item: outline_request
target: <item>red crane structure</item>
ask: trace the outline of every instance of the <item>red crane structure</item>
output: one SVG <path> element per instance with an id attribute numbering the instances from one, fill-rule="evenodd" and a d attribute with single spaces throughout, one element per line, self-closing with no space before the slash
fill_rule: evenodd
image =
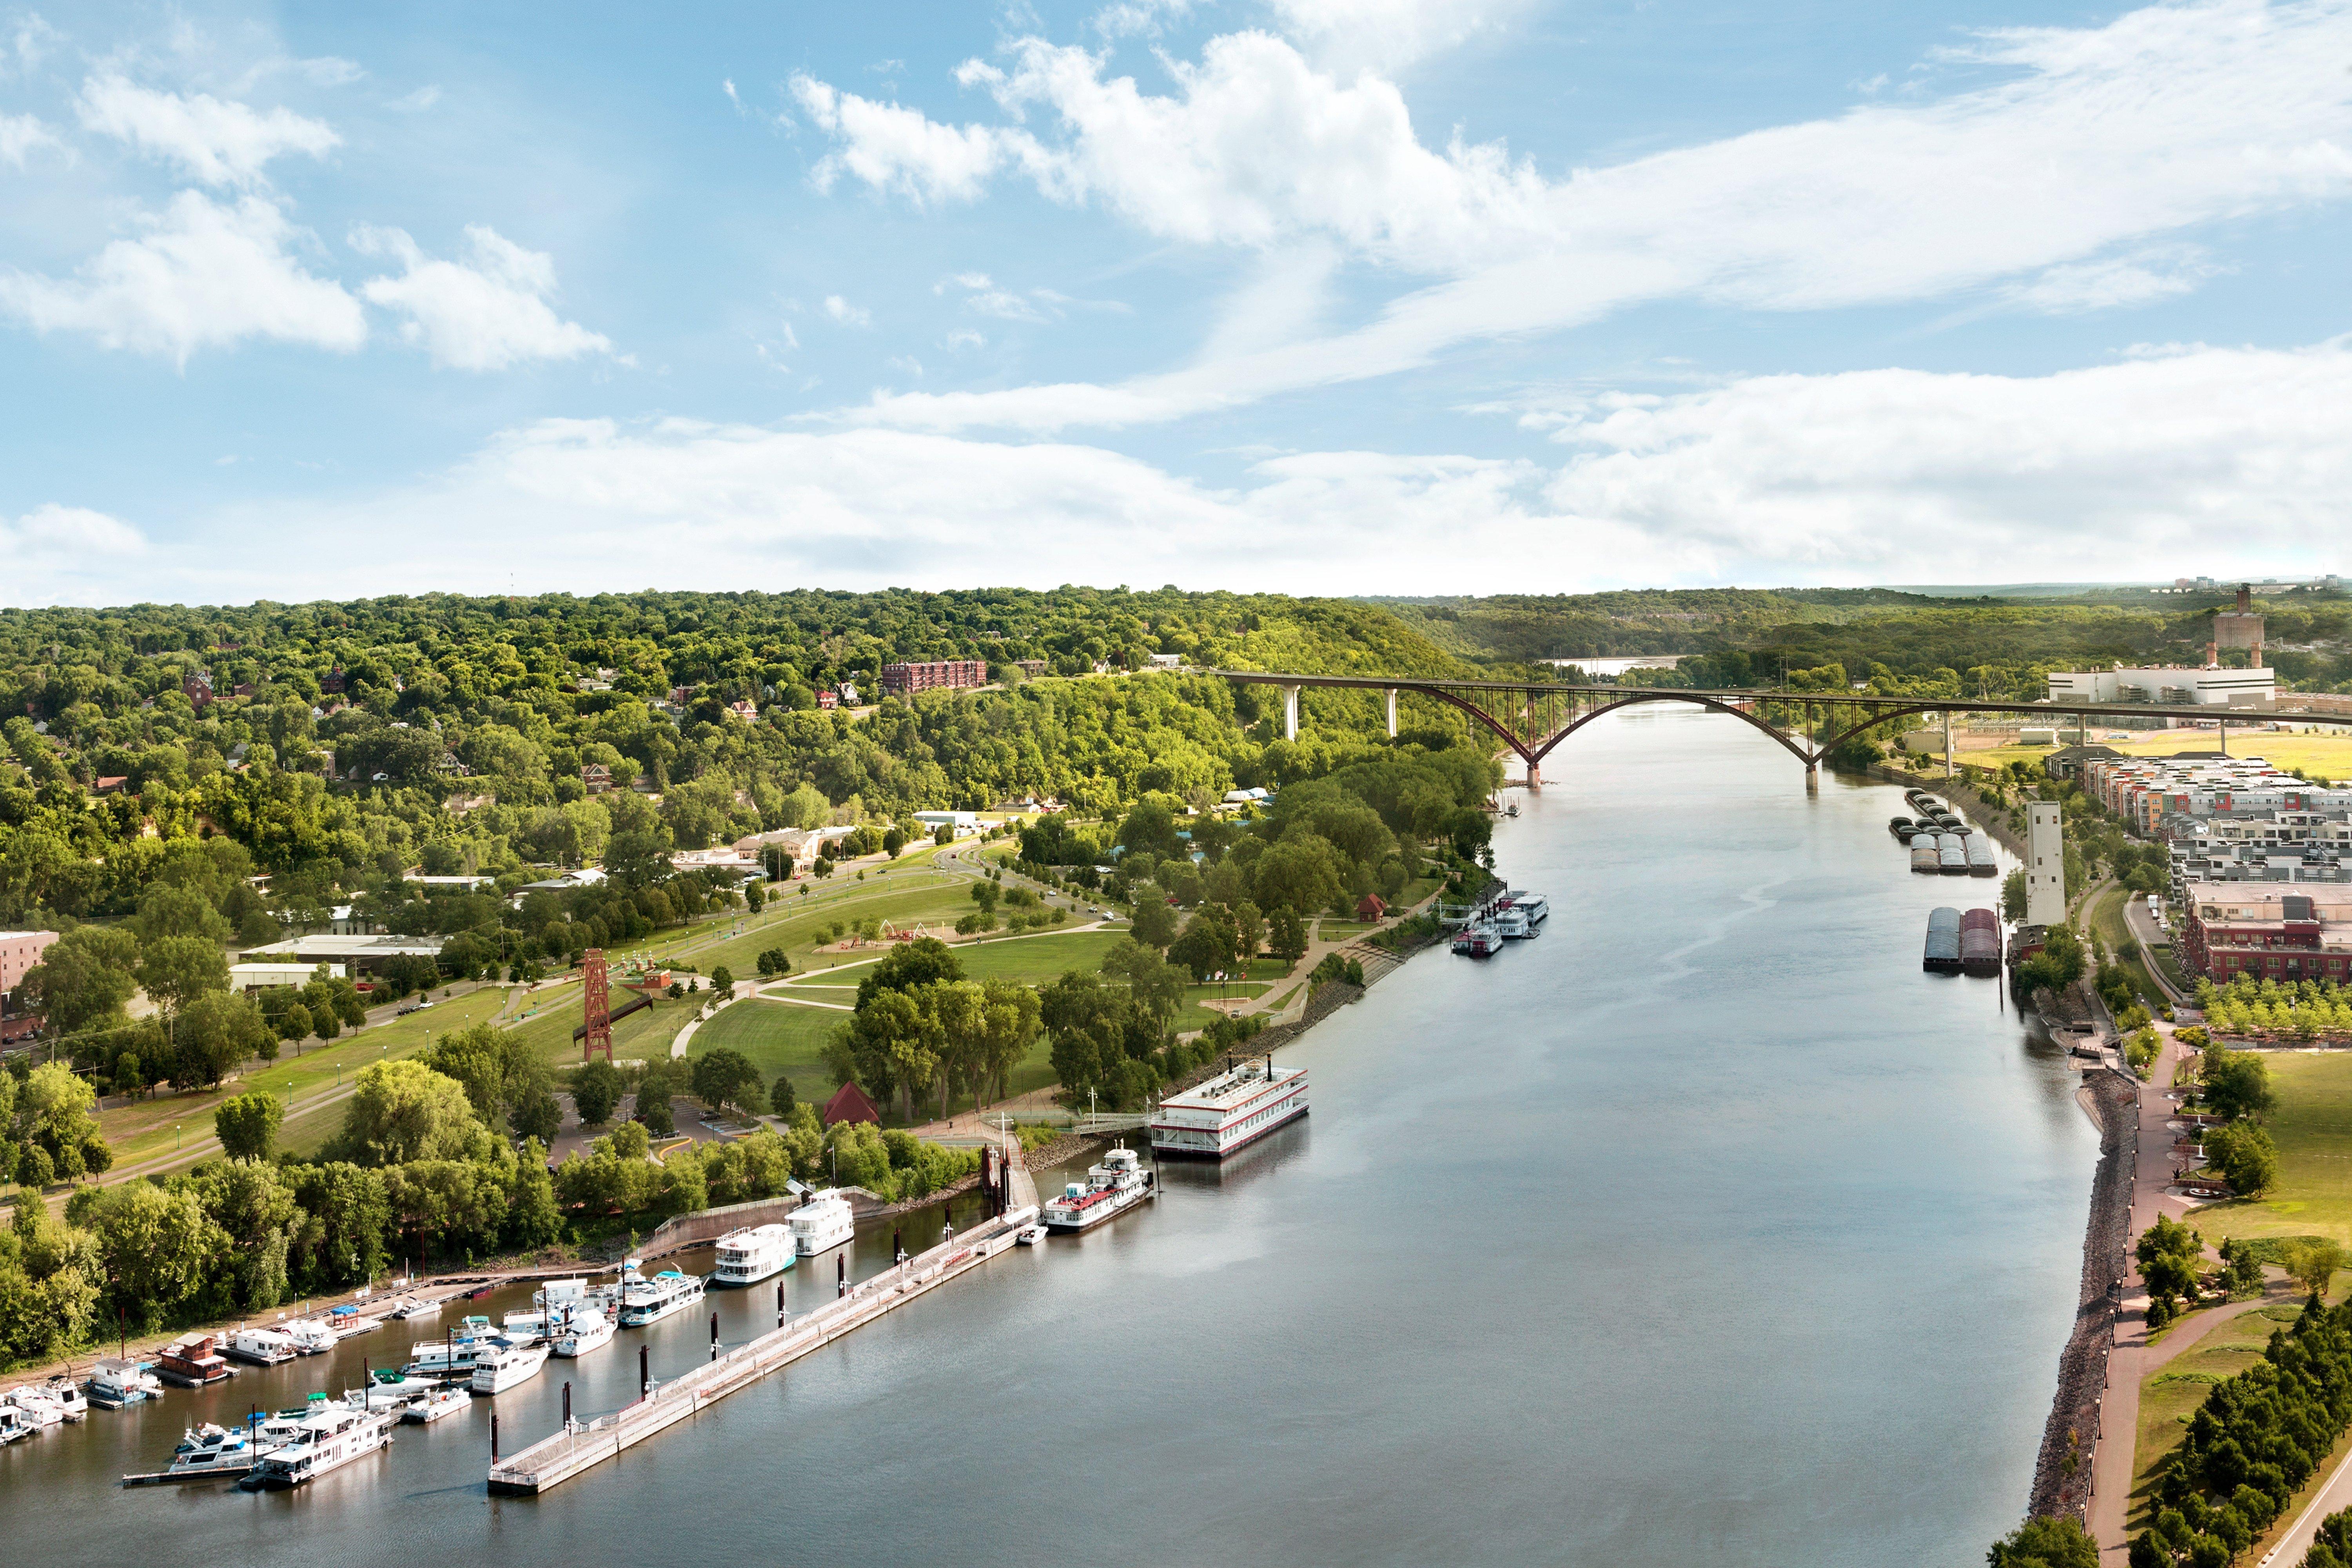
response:
<path id="1" fill-rule="evenodd" d="M 583 1062 L 590 1060 L 600 1047 L 608 1064 L 613 1060 L 613 1049 L 606 958 L 602 949 L 589 949 L 583 956 L 583 1025 L 578 1036 L 583 1044 Z"/>

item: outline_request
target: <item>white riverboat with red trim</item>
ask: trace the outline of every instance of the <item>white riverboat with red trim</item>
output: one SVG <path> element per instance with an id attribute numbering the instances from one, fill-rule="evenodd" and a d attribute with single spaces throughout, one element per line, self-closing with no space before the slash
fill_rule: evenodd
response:
<path id="1" fill-rule="evenodd" d="M 1157 1158 L 1220 1160 L 1308 1113 L 1307 1072 L 1304 1068 L 1276 1068 L 1270 1057 L 1245 1061 L 1185 1092 L 1165 1098 L 1150 1125 Z"/>
<path id="2" fill-rule="evenodd" d="M 1108 1152 L 1101 1163 L 1089 1168 L 1086 1184 L 1068 1183 L 1063 1194 L 1045 1203 L 1040 1215 L 1048 1231 L 1059 1233 L 1082 1232 L 1144 1202 L 1156 1194 L 1156 1173 L 1139 1167 L 1138 1153 L 1121 1145 Z"/>

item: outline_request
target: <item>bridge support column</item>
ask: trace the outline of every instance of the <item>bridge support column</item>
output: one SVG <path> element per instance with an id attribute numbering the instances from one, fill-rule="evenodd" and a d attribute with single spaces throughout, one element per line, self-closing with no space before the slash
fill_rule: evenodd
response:
<path id="1" fill-rule="evenodd" d="M 1948 782 L 1955 776 L 1953 737 L 1951 730 L 1951 714 L 1949 709 L 1942 712 L 1944 756 Z"/>
<path id="2" fill-rule="evenodd" d="M 1542 784 L 1539 764 L 1530 762 L 1527 766 L 1527 786 L 1531 789 L 1539 789 Z"/>
<path id="3" fill-rule="evenodd" d="M 1286 739 L 1294 742 L 1297 737 L 1301 688 L 1295 685 L 1284 686 L 1285 728 Z"/>
<path id="4" fill-rule="evenodd" d="M 1394 740 L 1398 732 L 1398 689 L 1391 687 L 1386 693 L 1386 715 L 1388 737 Z"/>
<path id="5" fill-rule="evenodd" d="M 1809 796 L 1817 796 L 1819 793 L 1819 770 L 1817 763 L 1808 763 L 1806 769 L 1806 791 Z"/>

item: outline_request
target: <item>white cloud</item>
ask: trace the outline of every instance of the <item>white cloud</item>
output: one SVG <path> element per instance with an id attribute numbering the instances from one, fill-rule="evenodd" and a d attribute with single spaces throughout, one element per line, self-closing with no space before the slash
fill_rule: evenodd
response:
<path id="1" fill-rule="evenodd" d="M 944 345 L 950 353 L 961 352 L 965 349 L 982 347 L 987 342 L 984 335 L 976 331 L 969 329 L 956 329 L 950 331 L 943 341 Z"/>
<path id="2" fill-rule="evenodd" d="M 18 15 L 14 20 L 11 30 L 17 69 L 29 73 L 47 57 L 53 46 L 63 41 L 65 35 L 47 23 L 38 13 L 26 12 Z"/>
<path id="3" fill-rule="evenodd" d="M 13 607 L 61 602 L 89 602 L 127 562 L 144 554 L 147 542 L 137 530 L 102 512 L 49 502 L 11 520 L 0 515 L 0 557 L 10 563 L 0 589 L 0 602 Z"/>
<path id="4" fill-rule="evenodd" d="M 257 336 L 343 351 L 359 348 L 367 335 L 362 310 L 338 283 L 310 275 L 288 249 L 306 238 L 274 204 L 251 195 L 223 205 L 194 191 L 179 192 L 161 216 L 142 218 L 142 235 L 111 242 L 70 281 L 19 272 L 0 273 L 0 310 L 41 331 L 89 331 L 104 346 L 167 354 L 184 365 L 192 352 Z"/>
<path id="5" fill-rule="evenodd" d="M 1089 18 L 1089 25 L 1106 37 L 1114 38 L 1135 36 L 1159 37 L 1169 26 L 1186 20 L 1193 9 L 1194 0 L 1116 0 Z"/>
<path id="6" fill-rule="evenodd" d="M 740 113 L 744 110 L 736 87 L 731 79 L 722 79 L 722 90 L 725 96 Z"/>
<path id="7" fill-rule="evenodd" d="M 350 243 L 363 254 L 390 257 L 404 265 L 402 276 L 370 279 L 359 290 L 370 302 L 406 315 L 403 337 L 426 346 L 436 367 L 493 372 L 529 360 L 570 360 L 586 353 L 612 353 L 610 339 L 559 316 L 547 301 L 557 289 L 551 257 L 519 247 L 485 225 L 466 227 L 466 262 L 430 258 L 400 229 L 362 227 L 353 231 Z"/>
<path id="8" fill-rule="evenodd" d="M 893 356 L 886 361 L 886 367 L 896 370 L 919 379 L 924 374 L 924 369 L 919 361 L 910 356 Z"/>
<path id="9" fill-rule="evenodd" d="M 35 149 L 45 146 L 62 149 L 62 144 L 38 118 L 30 114 L 18 115 L 0 114 L 0 159 L 20 169 L 26 166 L 27 157 Z"/>
<path id="10" fill-rule="evenodd" d="M 388 107 L 402 112 L 420 112 L 434 107 L 441 99 L 441 89 L 436 85 L 428 84 L 389 102 Z"/>
<path id="11" fill-rule="evenodd" d="M 367 72 L 355 62 L 338 57 L 325 56 L 294 61 L 296 69 L 313 84 L 327 87 L 344 85 L 365 77 Z"/>
<path id="12" fill-rule="evenodd" d="M 959 129 L 932 122 L 919 111 L 840 91 L 804 75 L 794 75 L 789 87 L 803 110 L 818 128 L 835 136 L 841 146 L 813 167 L 811 177 L 819 190 L 829 190 L 845 172 L 878 190 L 898 194 L 919 205 L 976 198 L 1001 167 L 1031 163 L 1043 156 L 1026 132 L 974 126 Z"/>
<path id="13" fill-rule="evenodd" d="M 2110 258 L 2049 268 L 2033 279 L 2003 289 L 2004 298 L 2018 306 L 2042 314 L 2070 314 L 2146 304 L 2193 291 L 2203 279 L 2221 270 L 2190 251 Z"/>
<path id="14" fill-rule="evenodd" d="M 841 295 L 829 295 L 823 300 L 824 313 L 832 321 L 842 325 L 858 328 L 869 327 L 872 321 L 871 310 L 851 304 Z"/>
<path id="15" fill-rule="evenodd" d="M 264 166 L 274 157 L 294 151 L 321 158 L 341 142 L 327 123 L 278 108 L 265 112 L 201 93 L 186 96 L 140 87 L 121 76 L 107 74 L 86 80 L 78 104 L 81 121 L 89 129 L 126 141 L 148 153 L 177 164 L 188 175 L 204 184 L 250 185 L 262 182 Z"/>
<path id="16" fill-rule="evenodd" d="M 1270 8 L 1285 32 L 1306 47 L 1322 67 L 1344 77 L 1364 70 L 1392 72 L 1430 54 L 1463 45 L 1476 36 L 1497 33 L 1530 8 L 1531 0 L 1269 0 Z"/>
<path id="17" fill-rule="evenodd" d="M 2212 0 L 2136 10 L 2100 28 L 2005 29 L 1945 59 L 1993 84 L 1887 103 L 1549 178 L 1498 143 L 1423 145 L 1400 90 L 1371 74 L 1342 83 L 1270 35 L 1244 32 L 1211 40 L 1197 64 L 1176 63 L 1173 94 L 1148 95 L 1130 78 L 1107 79 L 1104 58 L 1031 37 L 1010 47 L 1011 69 L 971 61 L 959 79 L 991 90 L 1007 114 L 1053 122 L 1054 139 L 982 125 L 940 126 L 895 106 L 887 138 L 844 114 L 821 123 L 837 142 L 828 163 L 883 191 L 921 186 L 909 149 L 945 144 L 976 150 L 940 188 L 971 196 L 999 174 L 1019 170 L 1057 200 L 1099 202 L 1150 235 L 1193 244 L 1271 249 L 1321 237 L 1358 261 L 1433 279 L 1352 331 L 1136 381 L 1097 401 L 1054 388 L 1017 389 L 959 406 L 953 417 L 1036 429 L 1095 405 L 1123 418 L 1179 416 L 1279 392 L 1412 369 L 1462 341 L 1559 330 L 1651 300 L 1685 296 L 1749 309 L 1805 310 L 1930 299 L 2011 286 L 2012 303 L 2061 311 L 2158 298 L 2194 274 L 2131 258 L 2197 226 L 2343 198 L 2352 184 L 2352 0 Z M 937 401 L 911 400 L 889 416 L 934 425 L 950 416 Z"/>
<path id="18" fill-rule="evenodd" d="M 1049 320 L 1048 316 L 1030 300 L 1007 290 L 990 289 L 971 294 L 965 301 L 966 307 L 981 313 L 1005 320 L 1028 322 L 1040 322 Z"/>

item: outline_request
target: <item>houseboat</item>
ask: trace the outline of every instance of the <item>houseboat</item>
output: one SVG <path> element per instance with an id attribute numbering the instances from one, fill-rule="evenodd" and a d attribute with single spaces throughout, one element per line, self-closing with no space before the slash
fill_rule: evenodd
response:
<path id="1" fill-rule="evenodd" d="M 402 1368 L 404 1376 L 462 1382 L 469 1379 L 480 1349 L 486 1341 L 482 1339 L 453 1337 L 443 1341 L 419 1342 L 412 1345 L 412 1360 Z"/>
<path id="2" fill-rule="evenodd" d="M 1085 1231 L 1143 1203 L 1157 1194 L 1155 1173 L 1140 1168 L 1137 1153 L 1121 1145 L 1106 1153 L 1102 1162 L 1089 1168 L 1085 1184 L 1068 1183 L 1063 1194 L 1044 1204 L 1040 1218 L 1050 1232 L 1073 1233 Z"/>
<path id="3" fill-rule="evenodd" d="M 217 1351 L 214 1335 L 196 1335 L 173 1342 L 160 1352 L 153 1369 L 160 1379 L 177 1387 L 198 1388 L 225 1380 L 236 1374 Z"/>
<path id="4" fill-rule="evenodd" d="M 1307 1072 L 1304 1068 L 1275 1068 L 1270 1057 L 1246 1061 L 1184 1092 L 1166 1097 L 1150 1125 L 1156 1157 L 1219 1160 L 1308 1113 Z"/>
<path id="5" fill-rule="evenodd" d="M 624 1279 L 619 1325 L 632 1328 L 647 1326 L 699 1302 L 704 1295 L 704 1279 L 672 1269 L 665 1269 L 649 1279 L 638 1275 L 633 1259 Z"/>
<path id="6" fill-rule="evenodd" d="M 555 1325 L 550 1339 L 551 1352 L 557 1357 L 570 1359 L 585 1354 L 611 1342 L 615 1332 L 613 1319 L 596 1306 L 584 1305 L 564 1310 Z"/>
<path id="7" fill-rule="evenodd" d="M 718 1286 L 750 1286 L 794 1267 L 798 1247 L 789 1225 L 771 1224 L 752 1228 L 739 1229 L 720 1237 L 717 1245 L 716 1265 L 708 1283 Z"/>
<path id="8" fill-rule="evenodd" d="M 242 1483 L 249 1489 L 298 1487 L 383 1448 L 390 1442 L 390 1434 L 398 1418 L 394 1414 L 323 1402 L 301 1419 L 291 1440 L 262 1456 Z"/>
<path id="9" fill-rule="evenodd" d="M 185 1431 L 166 1470 L 142 1477 L 125 1476 L 125 1483 L 240 1479 L 250 1471 L 257 1455 L 254 1434 L 246 1428 L 232 1429 L 209 1423 Z"/>
<path id="10" fill-rule="evenodd" d="M 283 1323 L 278 1331 L 290 1342 L 297 1353 L 303 1355 L 323 1354 L 331 1350 L 338 1338 L 336 1331 L 328 1322 L 316 1319 L 302 1319 Z"/>
<path id="11" fill-rule="evenodd" d="M 224 1349 L 229 1357 L 257 1365 L 271 1366 L 294 1359 L 299 1352 L 295 1341 L 286 1334 L 271 1329 L 249 1327 L 237 1330 Z"/>
<path id="12" fill-rule="evenodd" d="M 473 1394 L 494 1395 L 512 1389 L 538 1375 L 549 1356 L 548 1345 L 539 1342 L 526 1344 L 501 1337 L 491 1340 L 476 1361 L 469 1385 Z"/>
<path id="13" fill-rule="evenodd" d="M 790 1215 L 789 1226 L 798 1257 L 814 1257 L 851 1240 L 855 1235 L 854 1214 L 846 1194 L 835 1188 L 817 1191 Z"/>
<path id="14" fill-rule="evenodd" d="M 97 1363 L 87 1385 L 89 1402 L 103 1409 L 119 1409 L 154 1397 L 162 1392 L 163 1383 L 151 1370 L 135 1361 L 108 1358 Z"/>

